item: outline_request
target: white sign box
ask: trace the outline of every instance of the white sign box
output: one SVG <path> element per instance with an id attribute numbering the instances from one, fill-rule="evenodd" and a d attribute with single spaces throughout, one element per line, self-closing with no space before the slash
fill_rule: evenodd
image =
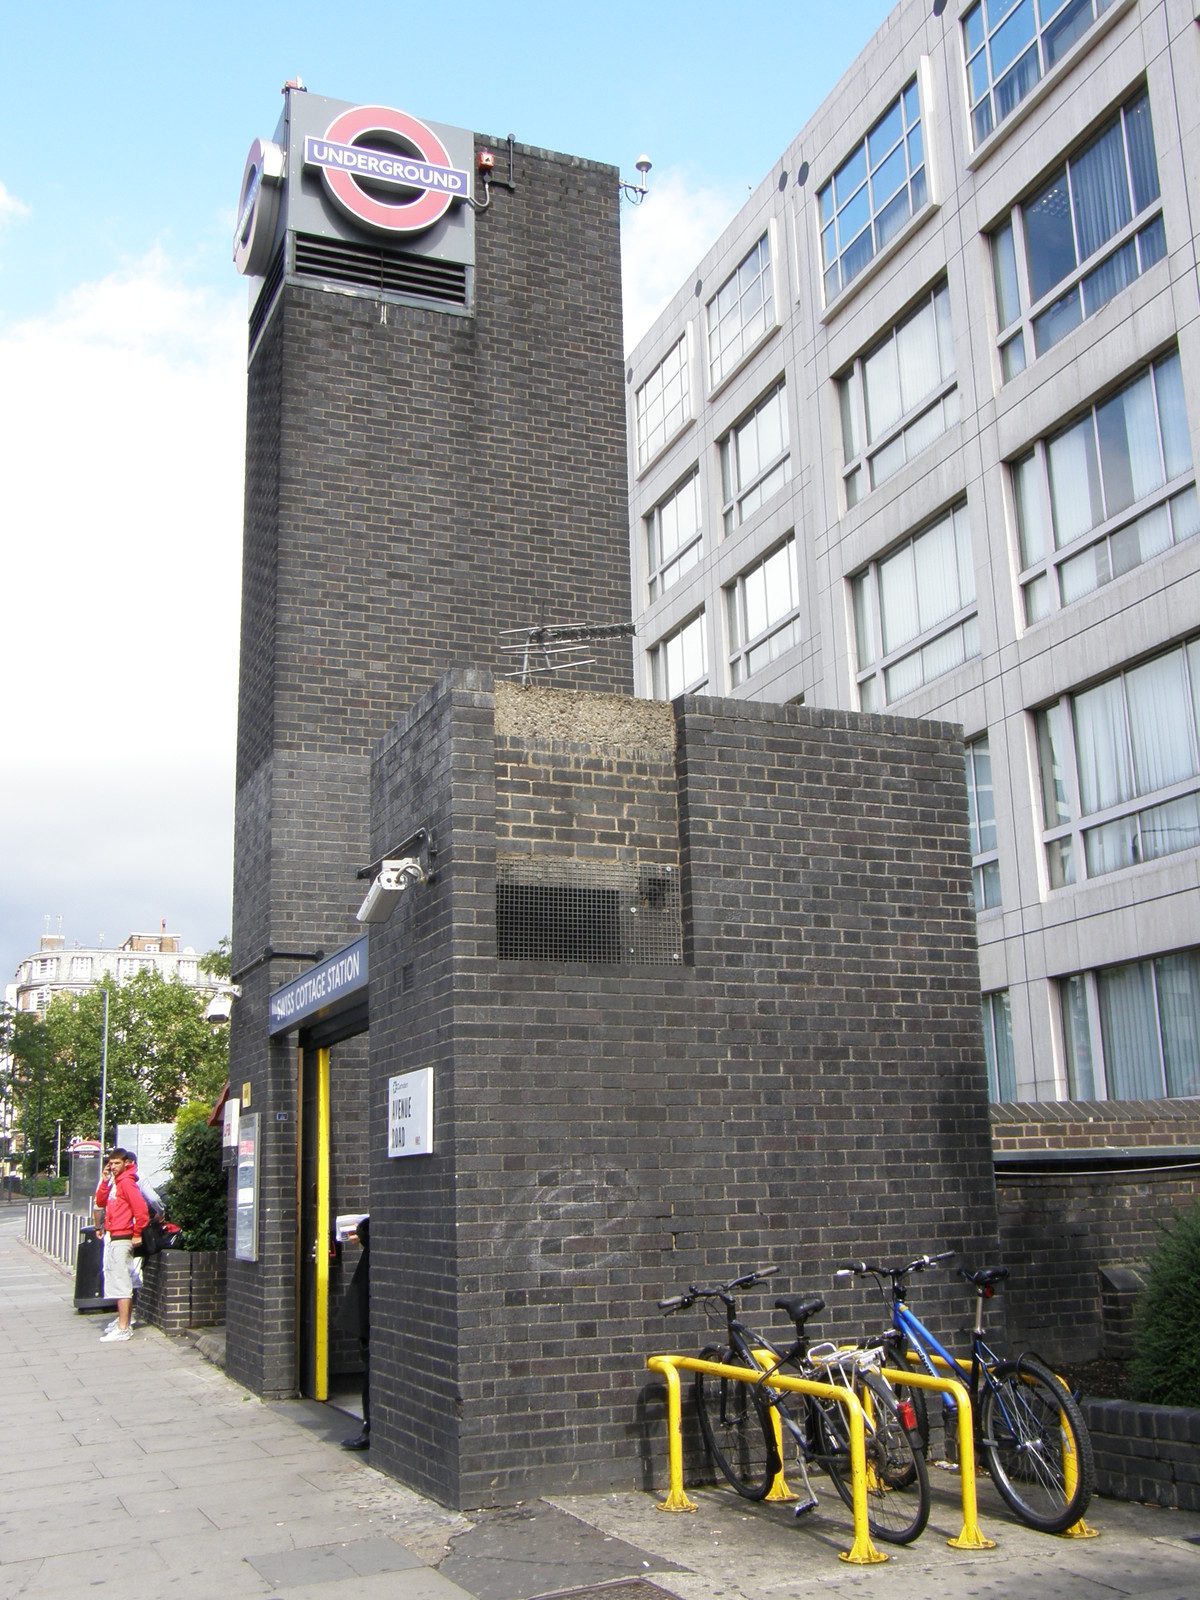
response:
<path id="1" fill-rule="evenodd" d="M 431 1066 L 406 1075 L 389 1078 L 388 1158 L 433 1153 L 433 1070 Z"/>

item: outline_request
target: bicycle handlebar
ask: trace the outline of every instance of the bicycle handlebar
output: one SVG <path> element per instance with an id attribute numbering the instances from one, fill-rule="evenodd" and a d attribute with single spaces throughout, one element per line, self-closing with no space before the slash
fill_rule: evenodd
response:
<path id="1" fill-rule="evenodd" d="M 692 1284 L 685 1293 L 667 1298 L 658 1302 L 659 1309 L 667 1313 L 689 1307 L 698 1299 L 721 1298 L 728 1302 L 731 1291 L 746 1289 L 761 1281 L 776 1275 L 780 1270 L 778 1266 L 772 1265 L 740 1276 L 723 1285 L 703 1287 Z"/>
<path id="2" fill-rule="evenodd" d="M 957 1252 L 945 1251 L 932 1256 L 925 1254 L 902 1267 L 898 1267 L 860 1261 L 847 1263 L 835 1270 L 834 1277 L 841 1277 L 873 1275 L 879 1277 L 889 1277 L 895 1280 L 906 1277 L 910 1272 L 924 1270 L 954 1258 Z"/>

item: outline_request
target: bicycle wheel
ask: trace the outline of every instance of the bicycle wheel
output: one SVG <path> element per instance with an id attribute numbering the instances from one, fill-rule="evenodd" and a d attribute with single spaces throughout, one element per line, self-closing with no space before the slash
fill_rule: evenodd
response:
<path id="1" fill-rule="evenodd" d="M 1049 1369 L 1029 1356 L 996 1365 L 983 1395 L 980 1420 L 980 1441 L 985 1463 L 998 1491 L 1016 1516 L 1032 1528 L 1049 1533 L 1061 1533 L 1083 1517 L 1094 1489 L 1095 1475 L 1091 1442 L 1082 1414 L 1064 1385 Z M 1068 1489 L 1069 1457 L 1073 1456 L 1073 1481 Z"/>
<path id="2" fill-rule="evenodd" d="M 873 1536 L 893 1544 L 909 1544 L 924 1532 L 930 1513 L 931 1499 L 927 1468 L 915 1427 L 908 1427 L 901 1405 L 887 1381 L 873 1373 L 865 1373 L 857 1390 L 869 1417 L 865 1440 L 868 1526 Z M 834 1420 L 829 1412 L 822 1411 L 826 1441 L 837 1445 L 822 1461 L 844 1502 L 853 1507 L 853 1484 L 847 1426 L 843 1417 Z"/>
<path id="3" fill-rule="evenodd" d="M 928 1457 L 930 1426 L 928 1405 L 925 1388 L 895 1383 L 892 1389 L 898 1400 L 908 1400 L 912 1405 L 916 1420 L 916 1436 L 921 1449 Z M 906 1338 L 898 1347 L 896 1360 L 888 1360 L 884 1365 L 901 1368 L 908 1364 L 908 1352 L 915 1348 Z"/>
<path id="4" fill-rule="evenodd" d="M 780 1466 L 768 1408 L 756 1388 L 748 1383 L 697 1373 L 695 1379 L 695 1396 L 702 1434 L 711 1459 L 740 1495 L 751 1500 L 764 1499 Z M 705 1349 L 701 1358 L 734 1366 L 746 1366 L 738 1352 Z"/>

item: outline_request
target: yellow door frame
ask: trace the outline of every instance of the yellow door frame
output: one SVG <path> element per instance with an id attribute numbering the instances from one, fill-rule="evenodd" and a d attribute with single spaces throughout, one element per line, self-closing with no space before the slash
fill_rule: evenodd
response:
<path id="1" fill-rule="evenodd" d="M 328 1335 L 330 1236 L 330 1050 L 325 1048 L 317 1051 L 316 1120 L 316 1188 L 314 1252 L 315 1274 L 314 1395 L 319 1402 L 328 1400 Z"/>

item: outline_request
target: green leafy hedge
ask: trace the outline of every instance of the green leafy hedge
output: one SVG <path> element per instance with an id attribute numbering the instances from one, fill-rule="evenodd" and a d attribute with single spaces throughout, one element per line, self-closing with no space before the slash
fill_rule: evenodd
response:
<path id="1" fill-rule="evenodd" d="M 227 1211 L 226 1174 L 222 1164 L 222 1132 L 220 1128 L 209 1128 L 203 1119 L 184 1113 L 177 1124 L 168 1183 L 163 1187 L 162 1195 L 168 1219 L 181 1227 L 181 1247 L 191 1250 L 213 1250 L 225 1248 Z"/>
<path id="2" fill-rule="evenodd" d="M 1153 1404 L 1200 1407 L 1200 1205 L 1196 1205 L 1169 1224 L 1147 1266 L 1146 1285 L 1138 1304 L 1134 1350 L 1129 1373 L 1131 1398 Z"/>

